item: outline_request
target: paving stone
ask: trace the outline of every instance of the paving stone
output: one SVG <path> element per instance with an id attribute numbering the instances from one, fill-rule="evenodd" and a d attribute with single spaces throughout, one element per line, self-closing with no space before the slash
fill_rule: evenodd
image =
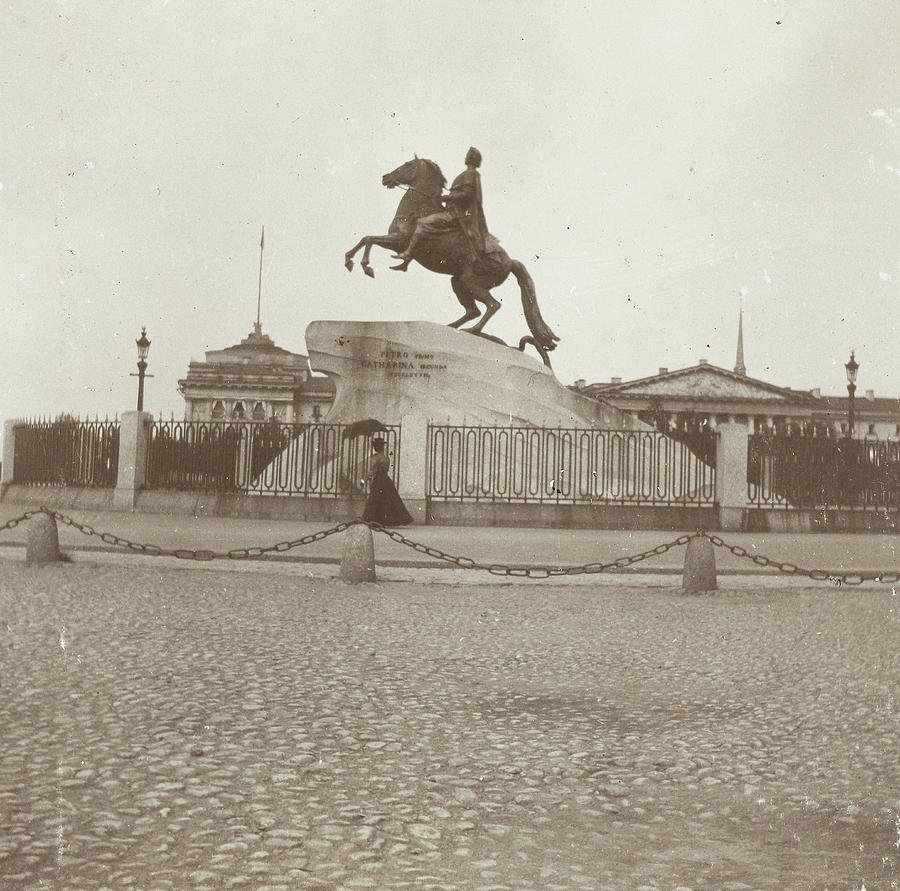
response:
<path id="1" fill-rule="evenodd" d="M 419 839 L 435 839 L 440 838 L 441 834 L 439 830 L 432 825 L 414 823 L 409 826 L 408 830 L 410 834 Z"/>

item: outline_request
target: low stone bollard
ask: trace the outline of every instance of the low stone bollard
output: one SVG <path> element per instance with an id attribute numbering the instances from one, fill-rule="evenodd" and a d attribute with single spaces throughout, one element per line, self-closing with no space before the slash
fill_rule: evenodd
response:
<path id="1" fill-rule="evenodd" d="M 687 545 L 684 565 L 683 582 L 683 590 L 692 593 L 717 590 L 717 578 L 715 556 L 712 542 L 705 537 L 693 537 Z"/>
<path id="2" fill-rule="evenodd" d="M 29 520 L 26 534 L 26 564 L 56 562 L 61 560 L 59 546 L 57 525 L 54 517 L 46 513 L 41 513 L 36 515 Z"/>
<path id="3" fill-rule="evenodd" d="M 376 580 L 374 549 L 372 530 L 366 524 L 357 524 L 352 526 L 347 530 L 340 568 L 340 576 L 345 582 L 356 583 Z"/>

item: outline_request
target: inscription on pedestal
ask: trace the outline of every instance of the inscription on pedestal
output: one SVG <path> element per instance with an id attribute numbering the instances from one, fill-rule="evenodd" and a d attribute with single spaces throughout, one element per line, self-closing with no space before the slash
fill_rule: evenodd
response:
<path id="1" fill-rule="evenodd" d="M 375 358 L 360 360 L 360 366 L 366 370 L 384 372 L 387 379 L 413 379 L 417 378 L 430 380 L 433 374 L 448 370 L 447 364 L 434 361 L 436 354 L 404 351 L 398 350 L 385 350 L 379 352 Z"/>

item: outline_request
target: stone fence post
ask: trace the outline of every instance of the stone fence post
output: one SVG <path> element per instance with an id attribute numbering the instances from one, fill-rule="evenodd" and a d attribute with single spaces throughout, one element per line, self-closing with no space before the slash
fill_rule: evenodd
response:
<path id="1" fill-rule="evenodd" d="M 120 422 L 118 467 L 117 484 L 113 494 L 113 506 L 115 510 L 133 511 L 136 503 L 138 491 L 143 487 L 146 477 L 146 464 L 152 418 L 152 414 L 148 412 L 129 411 L 122 414 Z"/>
<path id="2" fill-rule="evenodd" d="M 718 507 L 720 529 L 724 531 L 741 531 L 744 525 L 744 518 L 748 507 L 747 488 L 747 457 L 749 430 L 748 424 L 730 422 L 717 426 L 716 477 L 716 503 Z"/>
<path id="3" fill-rule="evenodd" d="M 3 431 L 2 468 L 2 473 L 0 473 L 0 500 L 4 496 L 8 487 L 13 480 L 15 448 L 15 421 L 11 420 L 5 420 Z"/>

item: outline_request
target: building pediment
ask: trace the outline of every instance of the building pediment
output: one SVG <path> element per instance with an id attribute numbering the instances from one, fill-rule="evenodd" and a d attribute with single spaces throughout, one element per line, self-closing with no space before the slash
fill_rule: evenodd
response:
<path id="1" fill-rule="evenodd" d="M 701 365 L 631 381 L 593 387 L 597 396 L 608 399 L 631 398 L 653 399 L 728 400 L 779 403 L 807 402 L 813 398 L 809 394 L 775 386 L 762 381 L 709 365 Z"/>

